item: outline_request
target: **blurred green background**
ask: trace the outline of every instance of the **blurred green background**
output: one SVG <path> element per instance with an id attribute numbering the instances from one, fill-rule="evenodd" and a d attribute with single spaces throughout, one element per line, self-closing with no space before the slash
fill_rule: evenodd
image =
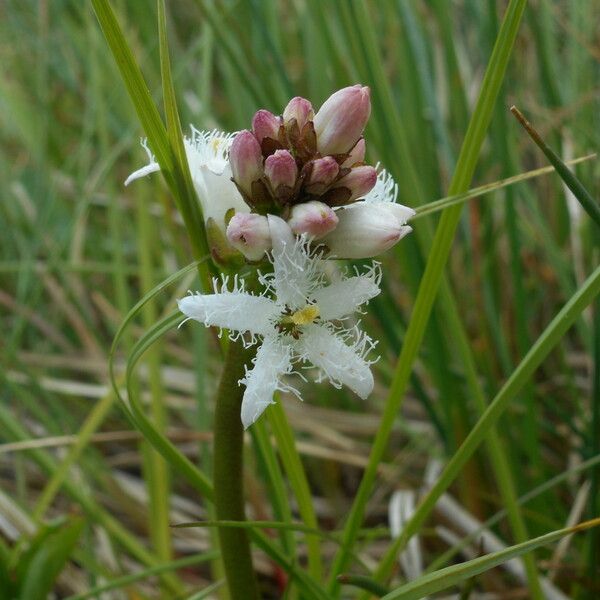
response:
<path id="1" fill-rule="evenodd" d="M 6 565 L 29 546 L 36 524 L 62 518 L 48 536 L 73 533 L 73 514 L 86 516 L 64 557 L 62 575 L 48 586 L 64 598 L 160 562 L 201 556 L 213 546 L 209 529 L 160 530 L 155 511 L 166 502 L 171 524 L 207 517 L 204 504 L 190 489 L 162 467 L 163 500 L 152 499 L 153 456 L 117 406 L 108 386 L 107 355 L 116 329 L 133 304 L 153 286 L 192 260 L 183 229 L 159 175 L 124 189 L 125 176 L 147 162 L 138 141 L 144 135 L 89 3 L 78 0 L 4 0 L 0 5 L 0 361 L 0 561 Z M 290 97 L 303 94 L 317 107 L 334 89 L 358 82 L 371 86 L 373 109 L 366 135 L 369 160 L 387 167 L 399 183 L 399 202 L 416 207 L 445 196 L 506 2 L 490 0 L 282 1 L 224 1 L 178 0 L 167 3 L 171 60 L 182 125 L 231 131 L 247 128 L 258 107 L 280 113 Z M 598 230 L 553 173 L 473 199 L 466 206 L 446 272 L 483 389 L 491 399 L 544 328 L 598 262 Z M 507 109 L 516 103 L 564 161 L 598 152 L 600 134 L 600 4 L 595 0 L 530 0 L 473 183 L 478 186 L 548 165 Z M 523 513 L 531 537 L 600 514 L 598 467 L 574 471 L 582 462 L 600 455 L 600 321 L 598 305 L 584 314 L 511 406 L 498 428 L 519 496 L 558 475 L 564 478 L 525 505 Z M 306 467 L 321 527 L 333 530 L 340 528 L 364 467 L 438 218 L 437 214 L 414 221 L 415 233 L 382 258 L 385 290 L 362 319 L 379 343 L 375 394 L 366 402 L 323 385 L 307 387 L 301 407 L 293 398 L 283 399 Z M 464 364 L 446 306 L 436 305 L 378 484 L 369 506 L 367 526 L 387 528 L 388 500 L 393 489 L 420 490 L 427 466 L 453 453 L 480 414 L 466 384 Z M 213 335 L 193 326 L 169 333 L 148 356 L 138 378 L 143 400 L 159 400 L 161 418 L 170 438 L 209 472 L 211 403 L 220 367 Z M 572 598 L 597 598 L 600 592 L 598 536 L 590 532 L 537 555 L 539 570 Z M 155 3 L 147 0 L 112 3 L 158 106 L 162 106 Z M 486 520 L 502 507 L 484 449 L 467 466 L 451 490 L 452 498 L 476 520 Z M 425 566 L 467 534 L 449 512 L 438 511 L 419 537 Z M 254 518 L 273 518 L 269 473 L 258 452 L 249 453 L 247 488 Z M 190 276 L 145 309 L 125 343 L 130 346 L 186 289 L 199 287 Z M 475 589 L 504 593 L 524 591 L 525 581 L 503 569 L 477 579 Z M 169 582 L 177 589 L 203 589 L 213 578 L 206 564 L 179 569 Z M 106 598 L 174 597 L 145 575 L 139 583 L 120 586 Z M 600 163 L 595 157 L 574 168 L 594 198 L 598 198 Z M 277 570 L 265 559 L 258 561 L 266 596 L 278 597 Z M 384 546 L 377 540 L 361 540 L 366 563 L 381 556 Z M 515 542 L 503 519 L 491 528 L 505 544 Z"/>

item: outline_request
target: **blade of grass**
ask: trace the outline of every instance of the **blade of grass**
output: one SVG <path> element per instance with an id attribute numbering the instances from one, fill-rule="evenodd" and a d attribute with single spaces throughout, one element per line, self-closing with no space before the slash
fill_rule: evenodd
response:
<path id="1" fill-rule="evenodd" d="M 313 504 L 311 492 L 301 460 L 294 441 L 294 433 L 290 426 L 280 400 L 269 407 L 266 413 L 275 437 L 280 457 L 290 481 L 290 485 L 297 501 L 300 514 L 306 526 L 318 530 L 318 524 Z M 319 538 L 312 535 L 307 535 L 306 539 L 308 554 L 309 572 L 316 580 L 320 580 L 322 573 L 321 554 Z"/>
<path id="2" fill-rule="evenodd" d="M 445 210 L 438 226 L 417 297 L 412 315 L 381 420 L 381 425 L 375 438 L 367 466 L 345 527 L 344 545 L 335 557 L 331 578 L 346 569 L 348 562 L 348 549 L 353 545 L 364 514 L 365 507 L 377 474 L 377 467 L 385 452 L 394 421 L 399 411 L 410 376 L 411 369 L 418 352 L 425 330 L 460 216 L 462 205 L 458 204 Z M 491 117 L 496 97 L 500 88 L 525 6 L 525 0 L 510 0 L 484 79 L 480 95 L 457 162 L 457 167 L 449 189 L 450 196 L 467 190 L 473 176 L 479 154 Z M 339 591 L 339 586 L 333 578 L 329 584 L 330 591 Z"/>
<path id="3" fill-rule="evenodd" d="M 63 488 L 92 520 L 105 529 L 108 534 L 123 548 L 139 561 L 148 566 L 156 566 L 158 561 L 152 553 L 148 552 L 135 536 L 128 531 L 114 518 L 99 505 L 95 501 L 79 484 L 66 477 L 63 482 Z M 9 410 L 0 405 L 0 421 L 4 431 L 18 440 L 25 440 L 31 437 L 22 427 Z M 37 449 L 31 449 L 27 452 L 46 474 L 50 476 L 57 472 L 58 467 L 48 452 Z M 180 585 L 177 579 L 170 574 L 162 574 L 161 578 L 175 594 L 180 590 Z"/>
<path id="4" fill-rule="evenodd" d="M 176 560 L 171 561 L 151 568 L 142 570 L 132 574 L 116 578 L 110 581 L 94 587 L 84 592 L 66 597 L 65 600 L 84 600 L 97 597 L 106 592 L 123 588 L 128 587 L 135 583 L 163 573 L 198 565 L 204 562 L 212 560 L 218 556 L 218 551 L 210 551 L 201 554 L 197 554 Z"/>
<path id="5" fill-rule="evenodd" d="M 151 149 L 155 154 L 163 175 L 172 194 L 186 226 L 190 239 L 195 258 L 199 258 L 207 254 L 207 246 L 199 206 L 194 196 L 187 196 L 188 182 L 181 179 L 186 169 L 171 145 L 167 131 L 129 46 L 126 41 L 115 15 L 108 0 L 92 0 L 92 5 L 112 54 L 116 62 L 131 100 L 149 141 Z M 169 120 L 174 118 L 170 101 Z M 170 134 L 175 135 L 171 127 Z"/>
<path id="6" fill-rule="evenodd" d="M 502 388 L 497 394 L 464 442 L 447 464 L 439 478 L 422 500 L 417 509 L 386 555 L 377 574 L 385 577 L 389 571 L 391 555 L 396 556 L 406 543 L 421 527 L 435 506 L 438 499 L 447 489 L 477 448 L 486 438 L 510 402 L 519 392 L 534 372 L 582 312 L 600 292 L 600 266 L 588 278 L 583 286 L 570 299 L 554 318 L 534 344 Z"/>
<path id="7" fill-rule="evenodd" d="M 447 208 L 500 190 L 531 179 L 555 172 L 555 167 L 544 167 L 533 170 L 474 188 L 466 192 L 442 198 L 414 208 L 416 215 L 410 221 L 414 221 L 420 218 L 443 210 Z M 567 162 L 566 165 L 575 165 L 596 158 L 597 154 L 590 154 Z"/>
<path id="8" fill-rule="evenodd" d="M 513 558 L 540 547 L 554 542 L 568 535 L 595 527 L 600 526 L 600 517 L 579 524 L 574 527 L 570 527 L 558 530 L 497 552 L 437 571 L 414 580 L 384 596 L 382 600 L 418 600 L 426 596 L 448 588 L 488 570 Z"/>
<path id="9" fill-rule="evenodd" d="M 510 110 L 532 139 L 545 155 L 550 163 L 552 164 L 563 181 L 579 201 L 581 205 L 596 225 L 600 226 L 600 205 L 591 195 L 575 175 L 565 164 L 555 152 L 547 145 L 539 134 L 524 116 L 518 108 L 512 106 Z"/>
<path id="10" fill-rule="evenodd" d="M 167 464 L 159 454 L 147 443 L 142 443 L 144 474 L 148 487 L 149 504 L 148 525 L 157 555 L 164 561 L 170 561 L 172 552 L 169 524 L 170 481 Z M 155 285 L 153 266 L 153 249 L 156 242 L 156 235 L 148 208 L 148 204 L 143 196 L 145 187 L 137 187 L 136 211 L 138 250 L 140 261 L 139 279 L 142 291 L 150 289 Z M 158 430 L 164 433 L 167 423 L 166 408 L 163 403 L 164 391 L 160 368 L 161 360 L 161 346 L 156 344 L 145 358 L 149 376 L 150 412 Z M 151 301 L 145 304 L 142 310 L 142 321 L 145 328 L 149 328 L 156 322 L 157 312 L 155 304 Z"/>

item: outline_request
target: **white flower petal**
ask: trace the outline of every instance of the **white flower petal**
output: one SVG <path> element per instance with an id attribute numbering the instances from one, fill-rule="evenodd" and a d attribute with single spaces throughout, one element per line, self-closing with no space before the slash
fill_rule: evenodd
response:
<path id="1" fill-rule="evenodd" d="M 279 309 L 274 302 L 264 296 L 257 296 L 239 291 L 222 291 L 221 293 L 204 295 L 200 294 L 190 295 L 178 300 L 179 309 L 188 317 L 201 322 L 208 326 L 215 326 L 232 330 L 238 332 L 248 332 L 259 335 L 271 335 L 274 330 L 273 320 L 279 315 Z"/>
<path id="2" fill-rule="evenodd" d="M 276 337 L 272 336 L 265 339 L 253 361 L 254 365 L 251 370 L 247 370 L 245 378 L 241 381 L 246 387 L 241 406 L 241 419 L 245 429 L 252 425 L 269 405 L 273 403 L 273 395 L 276 390 L 286 389 L 279 380 L 282 376 L 291 372 L 291 351 L 289 346 L 280 342 Z"/>
<path id="3" fill-rule="evenodd" d="M 363 358 L 364 350 L 364 341 L 369 339 L 363 337 L 351 346 L 326 327 L 318 325 L 312 325 L 304 328 L 303 333 L 295 343 L 294 348 L 302 357 L 320 369 L 333 385 L 344 384 L 363 399 L 367 399 L 373 388 L 374 382 L 369 363 Z"/>
<path id="4" fill-rule="evenodd" d="M 366 273 L 336 282 L 326 287 L 320 288 L 312 292 L 312 298 L 318 306 L 321 319 L 325 321 L 342 318 L 355 312 L 360 306 L 376 296 L 380 293 L 379 282 L 382 274 L 377 264 Z"/>
<path id="5" fill-rule="evenodd" d="M 398 187 L 393 178 L 384 168 L 378 174 L 376 185 L 373 188 L 361 201 L 347 207 L 348 210 L 355 206 L 359 206 L 364 203 L 388 208 L 397 219 L 403 225 L 416 214 L 412 208 L 397 203 Z"/>
<path id="6" fill-rule="evenodd" d="M 284 253 L 289 252 L 289 248 L 293 247 L 295 243 L 294 235 L 288 223 L 279 217 L 272 215 L 268 215 L 268 221 L 271 233 L 271 237 L 273 242 L 273 253 L 274 257 L 278 257 Z"/>
<path id="7" fill-rule="evenodd" d="M 124 183 L 125 187 L 126 186 L 133 181 L 146 176 L 152 173 L 161 170 L 159 165 L 147 144 L 147 139 L 141 139 L 141 145 L 147 155 L 149 160 L 149 164 L 137 170 L 128 176 Z"/>
<path id="8" fill-rule="evenodd" d="M 156 162 L 152 162 L 147 165 L 137 170 L 129 175 L 125 181 L 123 185 L 127 186 L 133 181 L 144 177 L 150 174 L 155 172 L 160 171 L 160 165 Z"/>
<path id="9" fill-rule="evenodd" d="M 349 258 L 356 259 L 373 257 L 386 251 L 399 241 L 408 232 L 396 216 L 391 203 L 383 202 L 372 203 L 362 202 L 357 202 L 336 212 L 340 221 L 335 230 L 320 240 L 328 247 L 331 256 L 338 258 Z"/>
<path id="10" fill-rule="evenodd" d="M 372 203 L 372 205 L 384 207 L 394 215 L 399 222 L 403 225 L 416 214 L 415 210 L 407 206 L 394 202 L 385 203 Z"/>
<path id="11" fill-rule="evenodd" d="M 231 170 L 228 164 L 220 174 L 216 174 L 206 166 L 200 166 L 192 171 L 192 180 L 202 208 L 203 217 L 206 222 L 211 217 L 223 232 L 226 230 L 225 219 L 226 213 L 233 209 L 235 213 L 247 213 L 251 210 L 244 201 L 237 188 L 231 179 Z"/>
<path id="12" fill-rule="evenodd" d="M 277 298 L 278 303 L 296 309 L 303 307 L 312 291 L 321 285 L 322 279 L 319 259 L 309 255 L 304 237 L 295 238 L 288 224 L 280 218 L 272 215 L 268 215 L 272 244 L 272 255 L 274 271 L 271 277 L 262 279 L 271 286 Z"/>

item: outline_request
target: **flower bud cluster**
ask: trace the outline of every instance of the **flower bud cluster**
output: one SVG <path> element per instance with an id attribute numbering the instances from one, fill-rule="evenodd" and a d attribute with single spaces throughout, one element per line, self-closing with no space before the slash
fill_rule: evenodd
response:
<path id="1" fill-rule="evenodd" d="M 267 215 L 276 215 L 285 220 L 295 235 L 304 235 L 331 257 L 344 258 L 367 258 L 385 251 L 410 231 L 405 221 L 413 214 L 411 210 L 396 204 L 397 186 L 389 175 L 364 162 L 366 146 L 362 135 L 370 114 L 370 92 L 368 87 L 356 85 L 338 90 L 326 100 L 315 115 L 311 102 L 301 97 L 292 98 L 280 117 L 266 110 L 260 110 L 253 116 L 252 129 L 239 132 L 234 139 L 229 154 L 232 180 L 252 213 L 236 214 L 229 222 L 226 233 L 229 243 L 251 261 L 259 261 L 270 248 L 271 236 Z"/>
<path id="2" fill-rule="evenodd" d="M 370 114 L 370 94 L 368 86 L 354 85 L 338 91 L 328 98 L 315 115 L 310 101 L 297 96 L 289 102 L 280 117 L 261 109 L 253 116 L 252 131 L 246 130 L 237 134 L 229 151 L 233 180 L 244 199 L 254 212 L 265 215 L 272 214 L 288 219 L 294 207 L 300 204 L 317 201 L 331 208 L 349 204 L 364 195 L 375 185 L 377 175 L 375 167 L 364 165 L 365 145 L 362 134 Z"/>

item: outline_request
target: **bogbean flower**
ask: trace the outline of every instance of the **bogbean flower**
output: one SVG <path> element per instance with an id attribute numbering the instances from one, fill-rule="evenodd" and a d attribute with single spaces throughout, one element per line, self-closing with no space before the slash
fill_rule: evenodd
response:
<path id="1" fill-rule="evenodd" d="M 264 290 L 262 294 L 246 292 L 243 281 L 235 277 L 230 290 L 227 276 L 215 284 L 215 294 L 193 294 L 179 300 L 179 308 L 187 317 L 207 325 L 229 330 L 232 339 L 241 339 L 248 345 L 260 342 L 252 367 L 246 367 L 246 376 L 239 382 L 246 387 L 243 397 L 241 416 L 244 427 L 249 427 L 273 401 L 275 390 L 298 392 L 282 379 L 293 373 L 295 365 L 311 365 L 318 370 L 318 381 L 325 379 L 337 388 L 344 384 L 362 398 L 366 398 L 374 388 L 368 355 L 375 343 L 355 325 L 349 325 L 348 320 L 364 304 L 380 293 L 380 270 L 376 264 L 361 274 L 343 276 L 335 282 L 327 283 L 320 258 L 311 251 L 305 237 L 295 237 L 288 224 L 280 218 L 272 215 L 268 217 L 272 243 L 271 259 L 273 272 L 258 276 Z"/>
<path id="2" fill-rule="evenodd" d="M 320 239 L 331 256 L 355 259 L 368 258 L 379 254 L 387 250 L 413 230 L 405 223 L 415 215 L 415 210 L 397 203 L 398 188 L 392 177 L 383 169 L 377 177 L 376 183 L 372 190 L 360 200 L 336 211 L 338 223 L 335 229 Z"/>
<path id="3" fill-rule="evenodd" d="M 414 213 L 410 208 L 397 204 L 397 186 L 386 172 L 364 163 L 366 144 L 362 135 L 370 114 L 370 92 L 368 87 L 356 85 L 341 89 L 330 96 L 315 115 L 311 102 L 301 97 L 292 98 L 280 117 L 263 109 L 257 111 L 252 122 L 252 131 L 246 130 L 237 134 L 231 148 L 230 157 L 233 181 L 253 214 L 278 216 L 288 222 L 295 234 L 307 236 L 313 245 L 331 258 L 368 258 L 385 251 L 412 230 L 405 223 Z M 264 253 L 263 245 L 252 247 L 246 242 L 235 246 L 251 261 Z M 239 232 L 238 221 L 231 221 L 229 240 Z"/>
<path id="4" fill-rule="evenodd" d="M 192 127 L 191 135 L 184 138 L 184 144 L 192 181 L 200 202 L 213 257 L 219 260 L 220 256 L 228 252 L 225 240 L 225 232 L 231 214 L 250 213 L 250 209 L 244 201 L 232 179 L 232 173 L 229 158 L 229 151 L 236 134 L 215 131 L 200 131 Z M 131 174 L 125 181 L 125 185 L 129 185 L 133 181 L 160 170 L 160 166 L 144 140 L 142 144 L 148 155 L 150 163 Z M 258 255 L 255 250 L 253 256 Z"/>

